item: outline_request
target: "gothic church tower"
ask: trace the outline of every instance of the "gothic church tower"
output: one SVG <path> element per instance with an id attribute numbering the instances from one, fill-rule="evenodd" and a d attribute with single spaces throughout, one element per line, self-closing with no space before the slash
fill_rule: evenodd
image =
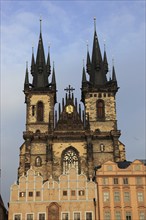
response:
<path id="1" fill-rule="evenodd" d="M 83 65 L 81 88 L 81 98 L 83 110 L 74 95 L 74 88 L 70 85 L 65 88 L 65 98 L 62 98 L 62 103 L 58 104 L 57 111 L 55 105 L 57 101 L 56 98 L 57 89 L 54 65 L 51 71 L 50 58 L 50 50 L 46 60 L 43 44 L 42 32 L 40 27 L 40 33 L 36 58 L 33 51 L 32 54 L 31 66 L 32 84 L 29 80 L 28 64 L 26 68 L 24 87 L 26 110 L 26 128 L 23 134 L 24 142 L 20 148 L 20 161 L 18 171 L 18 181 L 11 186 L 9 209 L 9 220 L 61 220 L 78 220 L 76 219 L 95 220 L 100 219 L 100 210 L 105 210 L 105 214 L 109 210 L 115 209 L 114 204 L 110 209 L 109 196 L 109 185 L 104 185 L 101 191 L 98 187 L 102 187 L 98 180 L 96 170 L 103 164 L 108 163 L 110 168 L 113 162 L 125 161 L 125 149 L 123 144 L 119 141 L 120 133 L 117 126 L 116 109 L 116 95 L 118 90 L 118 86 L 114 66 L 111 79 L 107 80 L 108 68 L 108 64 L 106 52 L 105 50 L 102 56 L 95 28 L 94 33 L 92 57 L 87 50 L 87 74 Z M 114 195 L 113 186 L 111 189 L 111 195 Z M 103 171 L 109 175 L 110 170 Z M 117 194 L 117 185 L 115 185 L 116 192 Z M 118 212 L 120 207 L 115 204 L 118 208 Z"/>
<path id="2" fill-rule="evenodd" d="M 47 137 L 49 131 L 53 130 L 54 126 L 54 106 L 56 102 L 56 83 L 54 65 L 53 68 L 52 74 L 51 73 L 50 56 L 50 52 L 48 52 L 47 62 L 46 62 L 42 38 L 41 27 L 40 28 L 40 33 L 38 46 L 37 53 L 35 61 L 34 52 L 32 52 L 31 68 L 31 72 L 33 79 L 31 84 L 29 83 L 28 68 L 26 66 L 26 72 L 24 85 L 24 89 L 26 108 L 26 130 L 23 134 L 24 142 L 20 149 L 20 166 L 18 170 L 18 176 L 20 176 L 28 170 L 31 166 L 36 165 L 37 169 L 36 168 L 37 172 L 43 173 L 43 176 L 46 180 L 48 177 L 48 169 L 51 170 L 52 163 L 50 163 L 51 155 L 52 153 L 50 149 L 50 145 L 49 141 Z M 48 80 L 48 76 L 53 75 L 50 83 Z M 50 154 L 47 153 L 49 150 Z"/>
<path id="3" fill-rule="evenodd" d="M 54 66 L 51 74 L 50 55 L 50 51 L 46 61 L 45 56 L 41 28 L 40 33 L 36 59 L 33 51 L 31 64 L 32 84 L 29 81 L 28 67 L 26 67 L 26 74 L 25 78 L 24 89 L 26 108 L 26 130 L 23 134 L 24 142 L 20 148 L 20 163 L 18 171 L 18 178 L 27 172 L 31 167 L 43 177 L 44 181 L 48 180 L 52 175 L 55 180 L 57 180 L 61 174 L 67 174 L 70 168 L 74 167 L 79 174 L 84 173 L 88 178 L 94 175 L 94 168 L 109 160 L 116 161 L 114 162 L 125 160 L 125 151 L 124 146 L 119 140 L 120 132 L 117 128 L 116 111 L 116 102 L 115 98 L 118 88 L 115 71 L 113 66 L 112 79 L 107 80 L 108 66 L 106 52 L 105 50 L 102 58 L 96 30 L 94 32 L 94 36 L 92 54 L 91 60 L 88 50 L 87 54 L 87 72 L 89 75 L 89 81 L 87 79 L 85 68 L 83 66 L 82 86 L 81 91 L 82 101 L 84 105 L 84 111 L 81 110 L 81 106 L 74 97 L 73 89 L 70 85 L 65 89 L 66 93 L 65 98 L 62 99 L 62 104 L 58 104 L 58 111 L 53 110 L 56 103 L 56 83 Z M 51 76 L 51 80 L 47 79 Z"/>
<path id="4" fill-rule="evenodd" d="M 125 159 L 124 148 L 122 144 L 119 140 L 120 134 L 121 136 L 120 130 L 117 129 L 116 108 L 116 94 L 119 88 L 117 82 L 114 65 L 112 71 L 112 77 L 107 81 L 108 64 L 106 52 L 104 49 L 104 55 L 102 57 L 97 35 L 96 30 L 96 23 L 95 25 L 93 45 L 92 54 L 91 60 L 90 57 L 89 51 L 87 51 L 87 58 L 86 69 L 89 76 L 89 81 L 87 81 L 86 73 L 85 72 L 85 68 L 83 68 L 82 83 L 82 102 L 84 103 L 86 115 L 89 119 L 90 128 L 90 132 L 92 141 L 93 149 L 94 165 L 101 164 L 107 160 L 112 160 L 116 162 Z"/>

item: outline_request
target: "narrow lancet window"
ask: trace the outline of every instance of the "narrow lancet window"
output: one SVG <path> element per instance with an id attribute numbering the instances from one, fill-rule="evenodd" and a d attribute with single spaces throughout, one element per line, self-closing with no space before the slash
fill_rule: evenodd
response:
<path id="1" fill-rule="evenodd" d="M 44 120 L 44 106 L 43 102 L 39 101 L 37 105 L 37 121 L 41 121 L 40 122 Z"/>
<path id="2" fill-rule="evenodd" d="M 104 108 L 104 101 L 102 100 L 98 100 L 97 103 L 97 119 L 104 119 L 105 115 Z"/>

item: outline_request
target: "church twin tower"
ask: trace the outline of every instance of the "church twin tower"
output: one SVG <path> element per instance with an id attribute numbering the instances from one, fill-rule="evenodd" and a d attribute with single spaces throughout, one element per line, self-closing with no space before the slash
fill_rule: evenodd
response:
<path id="1" fill-rule="evenodd" d="M 116 162 L 125 160 L 125 152 L 124 145 L 119 141 L 120 133 L 117 127 L 116 112 L 116 103 L 115 98 L 118 88 L 115 71 L 113 66 L 111 79 L 107 80 L 108 66 L 106 51 L 104 51 L 103 58 L 100 49 L 97 34 L 95 28 L 93 43 L 92 55 L 91 58 L 88 50 L 87 53 L 86 71 L 84 66 L 83 69 L 82 76 L 81 99 L 84 106 L 84 111 L 81 110 L 81 105 L 77 103 L 77 99 L 74 98 L 73 89 L 70 85 L 66 88 L 66 97 L 62 99 L 62 104 L 58 104 L 58 111 L 55 111 L 55 105 L 57 101 L 56 96 L 57 96 L 55 71 L 54 66 L 51 72 L 50 57 L 50 51 L 46 61 L 41 30 L 40 33 L 36 59 L 33 51 L 32 56 L 31 65 L 32 83 L 29 82 L 28 66 L 26 70 L 24 89 L 26 108 L 26 130 L 23 134 L 24 142 L 20 148 L 20 164 L 18 170 L 18 178 L 27 172 L 31 167 L 42 176 L 44 181 L 47 180 L 52 176 L 56 181 L 61 174 L 67 174 L 73 166 L 79 174 L 83 173 L 89 178 L 94 175 L 94 168 L 109 160 L 115 161 Z M 89 76 L 87 78 L 87 72 Z"/>

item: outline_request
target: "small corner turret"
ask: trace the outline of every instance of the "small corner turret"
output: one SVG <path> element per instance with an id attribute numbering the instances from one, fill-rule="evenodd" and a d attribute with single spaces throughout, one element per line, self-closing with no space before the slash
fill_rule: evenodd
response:
<path id="1" fill-rule="evenodd" d="M 29 79 L 28 66 L 28 62 L 26 62 L 26 70 L 25 77 L 24 86 L 24 90 L 26 93 L 29 89 Z"/>

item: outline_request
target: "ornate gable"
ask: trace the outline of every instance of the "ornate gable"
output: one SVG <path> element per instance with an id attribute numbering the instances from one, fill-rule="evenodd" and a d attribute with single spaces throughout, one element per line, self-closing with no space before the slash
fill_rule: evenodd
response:
<path id="1" fill-rule="evenodd" d="M 59 108 L 59 118 L 56 124 L 55 130 L 58 131 L 63 131 L 67 132 L 74 131 L 83 131 L 85 126 L 84 121 L 84 111 L 81 115 L 81 109 L 80 104 L 78 108 L 77 104 L 77 100 L 74 101 L 73 92 L 71 97 L 71 95 L 70 92 L 74 89 L 69 86 L 70 87 L 66 89 L 69 93 L 70 94 L 66 94 L 66 103 L 62 105 L 62 112 Z"/>

